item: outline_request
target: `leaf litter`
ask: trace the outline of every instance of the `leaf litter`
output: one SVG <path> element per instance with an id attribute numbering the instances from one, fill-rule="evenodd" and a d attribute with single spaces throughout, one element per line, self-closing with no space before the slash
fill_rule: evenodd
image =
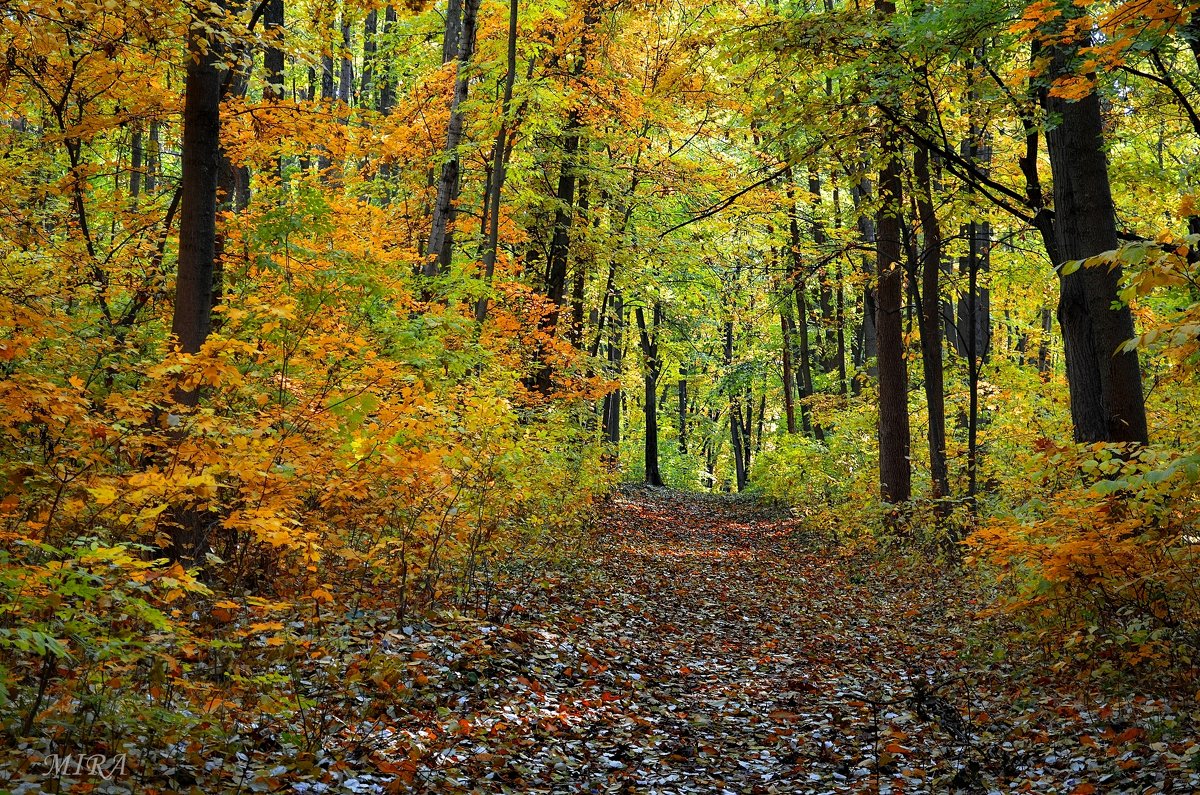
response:
<path id="1" fill-rule="evenodd" d="M 436 792 L 441 793 L 932 793 L 936 792 L 1135 793 L 1200 792 L 1199 703 L 1157 695 L 1103 696 L 1012 649 L 1003 659 L 968 653 L 968 640 L 984 632 L 972 594 L 951 572 L 844 553 L 785 512 L 741 499 L 629 487 L 617 493 L 597 525 L 595 542 L 585 565 L 513 594 L 500 615 L 487 620 L 459 614 L 400 624 L 381 612 L 345 618 L 343 654 L 300 659 L 300 684 L 321 716 L 319 749 L 300 753 L 295 722 L 267 718 L 241 729 L 254 740 L 252 750 L 195 764 L 163 788 L 144 778 L 135 791 L 354 793 Z M 128 791 L 128 781 L 89 782 L 92 791 Z"/>
<path id="2" fill-rule="evenodd" d="M 422 667 L 430 681 L 390 735 L 413 763 L 404 785 L 439 792 L 733 793 L 934 792 L 1200 792 L 1196 737 L 1197 703 L 1178 705 L 1144 694 L 1105 700 L 1068 679 L 1014 674 L 1016 663 L 976 660 L 964 653 L 977 607 L 951 572 L 912 569 L 835 554 L 825 539 L 782 512 L 742 500 L 640 488 L 620 492 L 601 521 L 592 566 L 522 602 L 506 623 L 465 624 L 414 643 L 430 654 Z M 381 742 L 375 754 L 395 759 L 396 743 Z"/>

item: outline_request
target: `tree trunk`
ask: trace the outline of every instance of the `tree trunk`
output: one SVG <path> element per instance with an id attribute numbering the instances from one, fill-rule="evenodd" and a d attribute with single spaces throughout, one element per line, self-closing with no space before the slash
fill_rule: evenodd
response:
<path id="1" fill-rule="evenodd" d="M 491 285 L 498 253 L 500 210 L 503 187 L 506 180 L 507 170 L 508 137 L 513 93 L 515 84 L 516 70 L 519 0 L 510 0 L 509 5 L 507 44 L 507 69 L 502 97 L 501 123 L 494 142 L 491 155 L 492 171 L 485 202 L 485 213 L 488 223 L 482 258 L 484 269 L 484 277 L 487 288 Z M 489 297 L 486 293 L 478 299 L 476 307 L 476 320 L 481 323 L 486 319 Z"/>
<path id="2" fill-rule="evenodd" d="M 391 113 L 395 103 L 395 83 L 391 71 L 385 68 L 381 70 L 378 80 L 379 87 L 377 103 L 377 109 L 380 114 L 387 115 Z M 397 20 L 397 13 L 393 5 L 389 3 L 385 8 L 384 21 L 382 32 L 386 43 L 388 35 L 395 27 Z M 387 60 L 384 56 L 379 62 L 387 65 Z"/>
<path id="3" fill-rule="evenodd" d="M 681 455 L 686 455 L 688 451 L 687 441 L 688 423 L 688 369 L 686 365 L 680 364 L 680 377 L 678 383 L 678 409 L 679 413 L 678 428 L 678 448 Z"/>
<path id="4" fill-rule="evenodd" d="M 858 355 L 855 360 L 856 366 L 865 367 L 866 376 L 874 378 L 878 375 L 878 345 L 876 325 L 876 299 L 875 288 L 869 286 L 864 289 L 862 319 L 858 336 L 860 341 Z M 864 212 L 860 212 L 857 223 L 860 241 L 864 247 L 874 247 L 877 243 L 877 232 L 874 220 Z M 852 199 L 856 210 L 871 199 L 872 191 L 871 181 L 864 176 L 855 181 L 852 191 Z M 865 274 L 874 276 L 868 255 L 864 254 L 862 258 L 862 269 Z M 856 377 L 852 386 L 856 395 L 861 387 L 860 378 Z"/>
<path id="5" fill-rule="evenodd" d="M 657 334 L 662 318 L 660 303 L 655 303 L 653 310 L 653 334 L 647 326 L 642 307 L 635 308 L 635 314 L 643 356 L 645 393 L 644 406 L 645 428 L 645 481 L 648 485 L 657 486 L 663 485 L 659 467 L 657 409 L 657 385 L 662 365 L 659 355 Z"/>
<path id="6" fill-rule="evenodd" d="M 189 58 L 187 62 L 182 133 L 182 162 L 178 265 L 172 331 L 184 353 L 197 353 L 210 333 L 216 236 L 216 211 L 218 179 L 220 166 L 220 106 L 222 87 L 221 52 L 216 39 L 205 40 L 206 33 L 216 22 L 200 17 L 193 21 L 189 39 Z M 197 390 L 176 392 L 177 401 L 188 406 L 194 406 L 198 398 Z"/>
<path id="7" fill-rule="evenodd" d="M 790 171 L 784 175 L 788 182 L 786 194 L 788 202 L 789 237 L 789 266 L 795 294 L 798 320 L 794 335 L 798 344 L 798 355 L 796 380 L 800 402 L 801 425 L 807 434 L 811 429 L 817 439 L 823 440 L 823 432 L 818 424 L 810 420 L 811 409 L 806 400 L 814 394 L 812 379 L 812 361 L 807 306 L 807 281 L 800 258 L 800 248 L 801 244 L 798 214 Z M 813 233 L 823 237 L 823 233 L 818 224 Z"/>
<path id="8" fill-rule="evenodd" d="M 736 488 L 740 492 L 747 486 L 747 472 L 743 449 L 747 441 L 743 437 L 740 399 L 737 390 L 731 388 L 730 395 L 729 416 L 732 450 L 735 467 Z M 734 353 L 734 321 L 732 317 L 726 321 L 725 330 L 724 360 L 727 368 L 732 365 Z"/>
<path id="9" fill-rule="evenodd" d="M 374 89 L 375 71 L 378 49 L 377 41 L 378 35 L 378 9 L 371 8 L 364 19 L 362 68 L 360 78 L 358 103 L 359 107 L 372 108 L 376 107 L 373 94 Z"/>
<path id="10" fill-rule="evenodd" d="M 352 100 L 354 79 L 353 74 L 353 57 L 352 48 L 351 29 L 343 9 L 343 17 L 341 25 L 341 45 L 340 72 L 338 88 L 338 98 L 342 105 L 338 110 L 340 119 L 344 117 Z"/>
<path id="11" fill-rule="evenodd" d="M 940 222 L 936 214 L 929 168 L 930 154 L 928 148 L 918 147 L 914 155 L 914 176 L 918 193 L 917 205 L 923 238 L 920 263 L 921 273 L 920 335 L 924 375 L 924 387 L 927 404 L 927 435 L 933 500 L 940 501 L 950 496 L 946 455 L 946 435 L 943 361 L 941 331 L 942 326 L 940 281 L 943 247 Z M 945 503 L 939 503 L 937 511 L 940 516 L 945 513 Z"/>
<path id="12" fill-rule="evenodd" d="M 336 86 L 333 56 L 326 52 L 321 58 L 320 75 L 320 96 L 324 112 L 332 112 L 332 104 L 336 95 Z M 323 180 L 328 179 L 328 172 L 331 166 L 331 160 L 328 155 L 328 150 L 320 146 L 317 161 L 318 175 Z M 332 48 L 332 41 L 328 44 Z M 323 34 L 327 37 L 331 34 Z"/>
<path id="13" fill-rule="evenodd" d="M 822 372 L 831 373 L 836 367 L 835 352 L 833 294 L 830 286 L 825 278 L 818 278 L 816 291 L 820 309 L 820 321 L 817 325 L 817 339 L 821 342 L 819 354 Z M 813 195 L 812 209 L 812 236 L 813 242 L 819 253 L 828 244 L 828 237 L 821 217 L 822 189 L 820 175 L 811 165 L 808 172 L 808 192 Z"/>
<path id="14" fill-rule="evenodd" d="M 794 435 L 797 431 L 795 417 L 795 388 L 793 375 L 791 351 L 793 346 L 790 324 L 790 319 L 784 305 L 780 312 L 782 344 L 783 388 L 787 432 Z"/>
<path id="15" fill-rule="evenodd" d="M 546 295 L 553 302 L 550 311 L 542 318 L 541 329 L 546 335 L 553 336 L 556 332 L 560 313 L 566 302 L 567 269 L 571 243 L 570 235 L 575 213 L 575 196 L 577 181 L 577 157 L 580 145 L 582 110 L 574 106 L 569 113 L 563 136 L 563 155 L 556 192 L 556 206 L 546 272 Z M 590 6 L 585 11 L 583 21 L 584 29 L 580 38 L 580 50 L 571 75 L 576 79 L 580 78 L 587 68 L 589 31 L 597 20 Z M 552 375 L 551 368 L 542 361 L 537 371 L 535 381 L 537 388 L 544 393 L 550 390 Z M 540 351 L 537 358 L 543 358 Z"/>
<path id="16" fill-rule="evenodd" d="M 1053 326 L 1053 313 L 1050 307 L 1044 307 L 1039 310 L 1039 322 L 1040 332 L 1037 359 L 1037 368 L 1040 373 L 1047 374 L 1051 369 L 1050 343 Z"/>
<path id="17" fill-rule="evenodd" d="M 263 16 L 264 30 L 268 44 L 265 48 L 263 62 L 263 101 L 275 103 L 282 101 L 284 97 L 285 58 L 281 40 L 284 32 L 285 14 L 284 0 L 266 0 Z M 283 161 L 277 152 L 272 160 L 269 172 L 282 186 L 283 172 Z"/>
<path id="18" fill-rule="evenodd" d="M 1063 334 L 1074 434 L 1077 442 L 1148 442 L 1148 434 L 1137 352 L 1119 352 L 1117 348 L 1135 335 L 1129 306 L 1113 307 L 1122 277 L 1121 268 L 1085 267 L 1060 278 L 1059 321 Z M 1064 261 L 1083 259 L 1118 247 L 1115 213 L 1108 176 L 1099 95 L 1094 91 L 1076 102 L 1048 96 L 1046 110 L 1061 121 L 1046 134 L 1054 182 L 1055 229 L 1058 248 Z M 1061 44 L 1054 47 L 1051 70 L 1053 77 L 1070 75 L 1075 46 Z"/>
<path id="19" fill-rule="evenodd" d="M 451 106 L 444 156 L 436 186 L 436 197 L 422 272 L 429 277 L 437 276 L 441 268 L 448 267 L 452 258 L 454 207 L 460 188 L 460 161 L 458 149 L 463 137 L 465 121 L 462 105 L 467 99 L 469 84 L 468 70 L 474 49 L 476 18 L 480 0 L 465 0 L 460 30 L 455 17 L 448 17 L 445 41 L 449 41 L 453 25 L 458 46 L 457 74 Z"/>
<path id="20" fill-rule="evenodd" d="M 587 278 L 587 263 L 579 255 L 579 246 L 576 250 L 571 297 L 571 312 L 570 325 L 567 331 L 567 337 L 572 346 L 578 349 L 582 347 L 584 309 Z M 589 184 L 585 176 L 579 180 L 579 192 L 577 206 L 580 228 L 586 230 L 590 207 L 588 188 Z"/>
<path id="21" fill-rule="evenodd" d="M 139 121 L 133 128 L 131 136 L 131 157 L 129 183 L 129 194 L 132 201 L 135 205 L 140 195 L 144 168 L 143 164 L 144 152 L 142 125 Z"/>
<path id="22" fill-rule="evenodd" d="M 157 191 L 161 157 L 160 132 L 160 123 L 155 120 L 150 122 L 148 131 L 149 145 L 145 158 L 146 159 L 145 192 L 152 197 Z"/>
<path id="23" fill-rule="evenodd" d="M 845 396 L 849 395 L 847 364 L 847 350 L 845 334 L 846 313 L 845 308 L 845 290 L 842 278 L 841 263 L 839 259 L 834 277 L 837 281 L 835 297 L 836 358 L 839 388 L 839 393 Z"/>
<path id="24" fill-rule="evenodd" d="M 877 240 L 877 275 L 876 320 L 879 396 L 879 469 L 881 498 L 888 503 L 906 502 L 911 496 L 910 435 L 907 399 L 908 383 L 903 334 L 904 271 L 901 265 L 902 238 L 901 231 L 902 191 L 900 154 L 894 132 L 884 131 L 883 152 L 887 160 L 881 172 L 879 190 L 882 202 L 876 218 Z M 876 0 L 875 8 L 887 17 L 895 13 L 895 5 L 889 0 Z"/>

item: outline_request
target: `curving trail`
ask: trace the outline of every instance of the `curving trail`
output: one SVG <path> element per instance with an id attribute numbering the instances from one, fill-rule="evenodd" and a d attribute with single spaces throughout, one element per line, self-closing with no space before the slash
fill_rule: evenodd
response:
<path id="1" fill-rule="evenodd" d="M 411 788 L 439 792 L 671 793 L 990 792 L 1087 793 L 1200 791 L 1193 716 L 1152 699 L 1097 704 L 1087 693 L 996 661 L 992 654 L 968 656 L 966 646 L 974 606 L 952 577 L 841 556 L 785 515 L 734 499 L 632 488 L 617 495 L 602 520 L 594 563 L 553 587 L 529 592 L 507 621 L 416 634 L 420 674 L 428 689 L 375 751 L 396 792 Z"/>

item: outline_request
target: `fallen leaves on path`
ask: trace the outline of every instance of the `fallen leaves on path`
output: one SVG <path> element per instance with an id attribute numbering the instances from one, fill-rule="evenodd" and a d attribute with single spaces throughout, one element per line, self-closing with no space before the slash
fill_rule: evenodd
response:
<path id="1" fill-rule="evenodd" d="M 1105 703 L 1029 678 L 1013 682 L 1006 667 L 980 668 L 961 659 L 973 606 L 951 575 L 901 570 L 840 558 L 788 517 L 742 501 L 652 490 L 629 490 L 615 500 L 602 527 L 594 576 L 543 591 L 518 614 L 530 618 L 503 626 L 484 624 L 430 652 L 431 692 L 461 692 L 432 730 L 418 711 L 399 723 L 417 785 L 440 791 L 733 793 L 986 791 L 1015 789 L 1036 792 L 1184 792 L 1200 787 L 1195 743 L 1187 731 L 1198 717 L 1145 697 Z"/>
<path id="2" fill-rule="evenodd" d="M 242 791 L 501 793 L 754 793 L 919 792 L 1168 793 L 1200 791 L 1196 736 L 1200 707 L 1133 694 L 1114 701 L 1007 661 L 985 662 L 964 654 L 976 606 L 952 573 L 844 556 L 785 514 L 741 500 L 632 488 L 617 496 L 601 521 L 593 561 L 559 580 L 525 592 L 503 621 L 455 620 L 391 626 L 384 616 L 358 619 L 346 642 L 357 653 L 326 662 L 323 709 L 332 717 L 327 739 L 302 776 L 286 759 L 289 741 L 277 725 L 259 725 L 260 745 L 277 750 L 243 765 Z"/>

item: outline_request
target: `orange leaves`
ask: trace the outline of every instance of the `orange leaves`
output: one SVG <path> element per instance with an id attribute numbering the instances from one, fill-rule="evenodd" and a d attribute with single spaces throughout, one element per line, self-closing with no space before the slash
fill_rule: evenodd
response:
<path id="1" fill-rule="evenodd" d="M 1009 28 L 1010 32 L 1017 33 L 1029 33 L 1043 25 L 1062 16 L 1062 12 L 1054 0 L 1037 0 L 1025 8 L 1021 19 Z"/>
<path id="2" fill-rule="evenodd" d="M 1094 79 L 1084 76 L 1073 75 L 1055 79 L 1049 90 L 1049 95 L 1071 101 L 1075 101 L 1085 98 L 1095 91 Z"/>
<path id="3" fill-rule="evenodd" d="M 1048 470 L 1071 473 L 1085 483 L 1055 490 L 1052 500 L 1032 519 L 994 519 L 967 540 L 968 549 L 1013 589 L 1003 608 L 1024 618 L 1056 652 L 1060 665 L 1162 668 L 1173 656 L 1174 633 L 1169 628 L 1170 616 L 1194 615 L 1198 605 L 1186 583 L 1193 581 L 1199 561 L 1178 538 L 1198 511 L 1190 493 L 1198 469 L 1191 458 L 1144 448 L 1131 450 L 1122 446 L 1099 444 L 1073 450 L 1047 449 Z M 1174 516 L 1162 513 L 1165 505 L 1174 505 Z"/>

